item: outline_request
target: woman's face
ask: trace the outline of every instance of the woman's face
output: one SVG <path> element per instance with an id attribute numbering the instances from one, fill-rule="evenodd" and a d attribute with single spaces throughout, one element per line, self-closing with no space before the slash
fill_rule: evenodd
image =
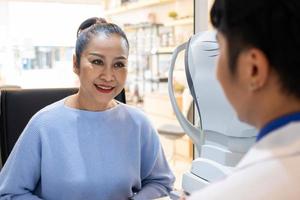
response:
<path id="1" fill-rule="evenodd" d="M 250 99 L 247 93 L 247 89 L 245 87 L 247 86 L 244 75 L 244 68 L 243 70 L 244 60 L 241 52 L 236 63 L 236 71 L 233 73 L 230 71 L 228 59 L 229 59 L 228 52 L 228 46 L 226 38 L 219 32 L 217 35 L 220 51 L 217 65 L 217 69 L 216 74 L 219 81 L 228 100 L 231 104 L 235 110 L 240 120 L 247 122 L 248 120 L 248 116 L 251 111 L 247 108 L 251 107 L 250 103 Z"/>
<path id="2" fill-rule="evenodd" d="M 124 87 L 126 81 L 127 73 L 128 50 L 125 46 L 125 40 L 116 34 L 113 34 L 108 36 L 102 35 L 97 35 L 92 38 L 86 48 L 82 53 L 80 61 L 80 66 L 76 66 L 76 57 L 74 60 L 74 71 L 78 76 L 80 81 L 79 100 L 84 105 L 85 109 L 94 110 L 104 110 L 112 106 L 114 97 L 120 93 Z"/>

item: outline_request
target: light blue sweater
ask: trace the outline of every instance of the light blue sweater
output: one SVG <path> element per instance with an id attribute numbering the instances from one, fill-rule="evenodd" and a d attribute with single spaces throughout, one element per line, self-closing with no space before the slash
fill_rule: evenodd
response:
<path id="1" fill-rule="evenodd" d="M 115 107 L 106 111 L 96 112 L 74 109 L 64 105 L 64 99 L 44 108 L 32 118 L 24 130 L 0 174 L 0 199 L 11 199 L 34 200 L 38 199 L 53 200 L 119 200 L 132 198 L 137 199 L 150 199 L 166 195 L 172 188 L 174 177 L 165 158 L 157 133 L 143 113 L 136 108 L 120 103 Z"/>

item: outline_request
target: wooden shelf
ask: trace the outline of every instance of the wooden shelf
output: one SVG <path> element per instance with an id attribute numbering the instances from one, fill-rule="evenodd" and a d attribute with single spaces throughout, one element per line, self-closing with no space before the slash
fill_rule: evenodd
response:
<path id="1" fill-rule="evenodd" d="M 162 26 L 164 24 L 152 23 L 140 23 L 136 24 L 126 24 L 125 23 L 124 28 L 126 31 L 130 30 L 134 30 L 142 28 L 154 28 Z"/>
<path id="2" fill-rule="evenodd" d="M 164 24 L 164 26 L 170 27 L 172 26 L 176 26 L 189 25 L 193 25 L 194 19 L 191 17 L 187 18 L 181 19 L 171 21 Z"/>
<path id="3" fill-rule="evenodd" d="M 142 1 L 139 1 L 135 3 L 129 3 L 128 5 L 122 6 L 121 7 L 109 10 L 108 10 L 104 13 L 105 15 L 106 16 L 119 14 L 127 12 L 134 10 L 150 7 L 155 6 L 161 4 L 174 2 L 176 0 L 146 0 Z"/>

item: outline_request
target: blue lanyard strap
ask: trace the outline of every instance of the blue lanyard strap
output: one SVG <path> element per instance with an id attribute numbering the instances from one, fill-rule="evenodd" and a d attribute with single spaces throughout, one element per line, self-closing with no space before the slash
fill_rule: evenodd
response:
<path id="1" fill-rule="evenodd" d="M 291 122 L 296 121 L 300 121 L 300 112 L 296 112 L 291 114 L 285 115 L 274 120 L 270 122 L 266 125 L 260 130 L 258 136 L 257 134 L 256 140 L 257 142 L 267 135 L 271 133 L 273 131 Z"/>

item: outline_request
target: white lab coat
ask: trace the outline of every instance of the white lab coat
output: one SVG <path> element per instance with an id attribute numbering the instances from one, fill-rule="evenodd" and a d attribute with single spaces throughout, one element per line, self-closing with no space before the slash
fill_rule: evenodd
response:
<path id="1" fill-rule="evenodd" d="M 194 193 L 188 200 L 261 200 L 300 200 L 300 122 L 294 122 L 276 130 L 263 138 L 252 147 L 237 166 L 233 173 L 226 178 L 216 183 L 214 183 L 201 190 Z"/>

